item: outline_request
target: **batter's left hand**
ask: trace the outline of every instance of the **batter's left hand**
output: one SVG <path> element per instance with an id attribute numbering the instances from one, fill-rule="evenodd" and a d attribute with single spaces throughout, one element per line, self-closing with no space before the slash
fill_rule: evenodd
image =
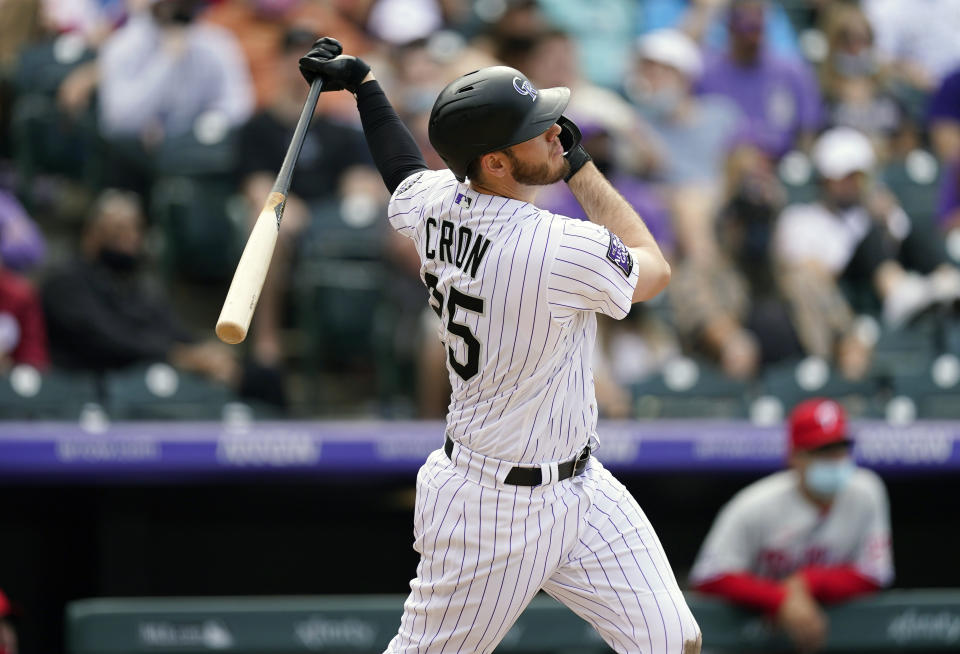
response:
<path id="1" fill-rule="evenodd" d="M 310 83 L 319 76 L 324 82 L 323 91 L 335 91 L 345 89 L 355 94 L 366 76 L 370 71 L 370 67 L 362 60 L 356 57 L 348 55 L 342 55 L 342 46 L 337 40 L 330 37 L 323 37 L 314 43 L 310 51 L 299 60 L 299 68 L 305 79 Z"/>

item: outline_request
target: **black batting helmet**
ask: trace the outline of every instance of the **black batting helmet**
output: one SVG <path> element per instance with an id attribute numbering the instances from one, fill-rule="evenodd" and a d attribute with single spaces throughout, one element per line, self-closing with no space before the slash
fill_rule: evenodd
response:
<path id="1" fill-rule="evenodd" d="M 481 69 L 462 76 L 445 87 L 434 104 L 429 121 L 429 141 L 460 182 L 464 181 L 469 164 L 481 155 L 508 147 L 530 139 L 545 131 L 560 118 L 569 101 L 571 91 L 564 86 L 537 90 L 520 71 L 506 66 L 494 66 Z"/>

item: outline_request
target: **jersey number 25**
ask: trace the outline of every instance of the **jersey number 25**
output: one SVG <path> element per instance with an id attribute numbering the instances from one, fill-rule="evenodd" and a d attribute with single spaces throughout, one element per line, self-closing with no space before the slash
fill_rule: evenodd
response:
<path id="1" fill-rule="evenodd" d="M 453 348 L 448 345 L 447 352 L 448 360 L 451 367 L 464 381 L 468 381 L 479 372 L 481 344 L 467 324 L 453 320 L 458 307 L 468 312 L 483 315 L 485 302 L 483 298 L 474 296 L 464 293 L 451 285 L 446 304 L 447 315 L 446 332 L 462 339 L 467 349 L 466 362 L 461 362 L 456 358 Z M 444 299 L 443 293 L 437 288 L 439 281 L 438 277 L 430 273 L 424 273 L 424 279 L 431 296 L 428 300 L 430 306 L 442 321 L 443 317 Z"/>

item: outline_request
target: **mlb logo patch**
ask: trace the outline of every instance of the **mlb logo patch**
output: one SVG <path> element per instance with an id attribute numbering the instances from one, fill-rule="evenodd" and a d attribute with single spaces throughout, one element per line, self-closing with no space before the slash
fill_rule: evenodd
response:
<path id="1" fill-rule="evenodd" d="M 458 193 L 455 199 L 456 204 L 464 206 L 469 209 L 472 204 L 472 198 L 462 193 Z"/>
<path id="2" fill-rule="evenodd" d="M 607 258 L 628 277 L 632 274 L 633 262 L 632 256 L 629 250 L 616 235 L 611 232 L 609 245 L 607 254 Z"/>

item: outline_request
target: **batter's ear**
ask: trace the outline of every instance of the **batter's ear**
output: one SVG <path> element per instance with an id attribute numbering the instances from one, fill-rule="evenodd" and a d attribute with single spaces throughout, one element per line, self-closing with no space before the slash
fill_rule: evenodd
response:
<path id="1" fill-rule="evenodd" d="M 491 178 L 502 178 L 508 175 L 510 170 L 507 160 L 502 151 L 495 151 L 481 156 L 479 162 L 479 167 L 484 177 Z"/>

